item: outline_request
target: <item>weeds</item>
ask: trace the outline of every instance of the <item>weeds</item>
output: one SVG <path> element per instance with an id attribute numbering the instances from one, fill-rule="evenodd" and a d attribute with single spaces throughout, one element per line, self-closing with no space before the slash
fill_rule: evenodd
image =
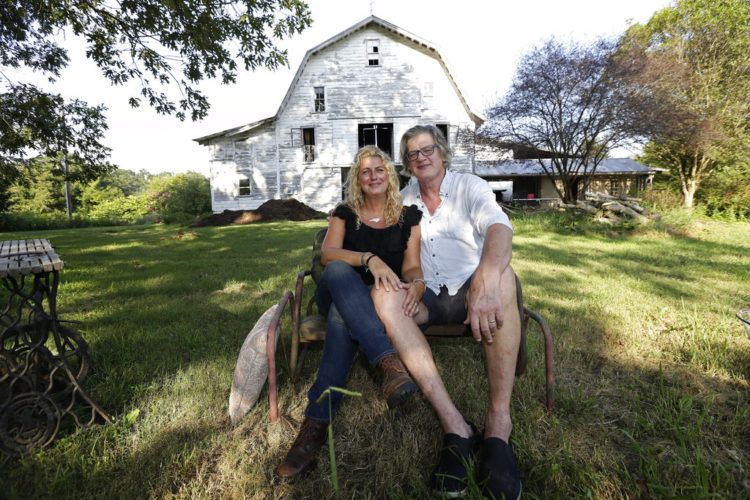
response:
<path id="1" fill-rule="evenodd" d="M 327 436 L 329 452 L 329 456 L 331 471 L 331 477 L 335 491 L 338 497 L 339 491 L 338 474 L 335 455 L 332 425 L 330 421 L 327 431 Z M 362 393 L 347 390 L 342 388 L 331 386 L 320 395 L 316 403 L 320 403 L 325 397 L 330 395 L 331 391 L 337 392 L 346 396 L 355 397 L 361 397 Z M 333 415 L 331 399 L 329 396 L 328 402 L 329 406 L 329 415 Z"/>

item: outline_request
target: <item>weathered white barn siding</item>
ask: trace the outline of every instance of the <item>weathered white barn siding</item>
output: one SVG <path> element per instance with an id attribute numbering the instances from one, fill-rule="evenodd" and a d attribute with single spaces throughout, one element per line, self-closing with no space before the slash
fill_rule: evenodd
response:
<path id="1" fill-rule="evenodd" d="M 391 124 L 393 129 L 390 147 L 398 164 L 398 145 L 403 132 L 417 123 L 435 123 L 448 125 L 450 143 L 454 148 L 453 169 L 472 170 L 473 147 L 464 148 L 458 138 L 460 131 L 473 131 L 480 119 L 470 111 L 434 48 L 382 20 L 371 17 L 308 52 L 276 116 L 260 126 L 247 126 L 196 139 L 212 148 L 211 182 L 214 212 L 229 209 L 252 209 L 271 198 L 295 198 L 319 210 L 330 210 L 341 200 L 342 169 L 349 167 L 359 146 L 358 127 L 362 124 Z M 313 128 L 315 135 L 315 161 L 305 161 L 302 128 Z M 379 66 L 368 66 L 367 42 L 377 39 Z M 325 111 L 315 112 L 314 87 L 325 87 Z M 242 178 L 252 179 L 252 192 L 247 196 L 239 196 L 239 183 Z"/>
<path id="2" fill-rule="evenodd" d="M 272 124 L 260 127 L 249 136 L 224 138 L 211 145 L 212 160 L 210 167 L 210 174 L 212 198 L 212 210 L 217 213 L 226 210 L 255 209 L 263 202 L 276 196 L 277 189 L 276 153 L 275 128 Z M 247 196 L 239 196 L 240 179 L 250 179 L 251 194 Z"/>

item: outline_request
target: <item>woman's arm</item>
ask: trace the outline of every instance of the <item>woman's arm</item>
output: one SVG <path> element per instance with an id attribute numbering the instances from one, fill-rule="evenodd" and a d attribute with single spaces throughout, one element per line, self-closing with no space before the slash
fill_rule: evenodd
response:
<path id="1" fill-rule="evenodd" d="M 395 272 L 384 262 L 372 252 L 361 252 L 342 249 L 345 232 L 345 220 L 332 216 L 330 220 L 328 230 L 322 246 L 321 261 L 324 265 L 336 260 L 341 260 L 354 267 L 367 265 L 374 278 L 374 285 L 378 290 L 382 284 L 388 291 L 399 288 L 400 281 Z"/>
<path id="2" fill-rule="evenodd" d="M 338 260 L 344 261 L 354 267 L 362 265 L 361 261 L 364 254 L 369 252 L 358 252 L 343 249 L 343 244 L 345 233 L 345 221 L 333 215 L 330 219 L 328 229 L 322 245 L 321 259 L 321 263 L 325 265 L 333 261 Z"/>

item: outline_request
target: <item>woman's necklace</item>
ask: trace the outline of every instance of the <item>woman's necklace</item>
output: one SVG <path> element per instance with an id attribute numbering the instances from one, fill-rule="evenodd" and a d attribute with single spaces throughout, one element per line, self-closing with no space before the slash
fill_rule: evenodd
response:
<path id="1" fill-rule="evenodd" d="M 368 222 L 373 223 L 378 223 L 382 221 L 383 219 L 383 214 L 381 211 L 381 214 L 373 217 L 364 216 L 364 217 Z"/>

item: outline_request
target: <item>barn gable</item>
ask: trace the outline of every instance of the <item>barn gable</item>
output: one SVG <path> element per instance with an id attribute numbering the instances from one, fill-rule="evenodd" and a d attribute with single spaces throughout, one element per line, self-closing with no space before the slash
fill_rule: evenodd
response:
<path id="1" fill-rule="evenodd" d="M 404 131 L 418 123 L 436 123 L 446 131 L 455 150 L 454 168 L 472 170 L 473 152 L 460 135 L 474 130 L 483 120 L 468 107 L 445 62 L 433 45 L 375 16 L 371 16 L 308 51 L 303 59 L 275 116 L 249 124 L 208 135 L 194 140 L 211 148 L 211 181 L 214 211 L 255 208 L 267 199 L 293 197 L 319 210 L 331 209 L 341 199 L 342 181 L 357 149 L 364 144 L 377 144 L 396 158 L 399 139 Z"/>

